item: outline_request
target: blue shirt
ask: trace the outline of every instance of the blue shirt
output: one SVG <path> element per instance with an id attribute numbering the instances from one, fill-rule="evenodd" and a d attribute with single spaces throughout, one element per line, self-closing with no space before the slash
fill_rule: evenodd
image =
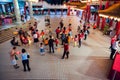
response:
<path id="1" fill-rule="evenodd" d="M 27 56 L 29 55 L 26 53 L 22 53 L 21 56 L 22 60 L 27 60 L 29 58 Z"/>

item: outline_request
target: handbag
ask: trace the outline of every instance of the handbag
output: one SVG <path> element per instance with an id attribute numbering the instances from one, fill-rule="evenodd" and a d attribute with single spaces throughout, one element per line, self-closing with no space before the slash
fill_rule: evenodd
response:
<path id="1" fill-rule="evenodd" d="M 16 54 L 15 56 L 15 60 L 18 60 L 18 58 Z"/>
<path id="2" fill-rule="evenodd" d="M 27 58 L 30 58 L 30 56 L 28 52 L 27 54 Z"/>
<path id="3" fill-rule="evenodd" d="M 30 58 L 30 55 L 27 55 L 27 58 Z"/>

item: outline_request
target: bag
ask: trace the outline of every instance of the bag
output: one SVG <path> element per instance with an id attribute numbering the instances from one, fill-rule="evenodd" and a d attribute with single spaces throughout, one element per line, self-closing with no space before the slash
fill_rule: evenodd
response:
<path id="1" fill-rule="evenodd" d="M 18 58 L 16 54 L 15 56 L 15 60 L 18 60 Z"/>
<path id="2" fill-rule="evenodd" d="M 30 55 L 27 55 L 27 58 L 30 58 Z"/>

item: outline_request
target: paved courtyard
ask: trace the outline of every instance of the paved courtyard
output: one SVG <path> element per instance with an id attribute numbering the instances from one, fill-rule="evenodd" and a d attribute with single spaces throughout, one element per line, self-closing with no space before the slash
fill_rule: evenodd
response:
<path id="1" fill-rule="evenodd" d="M 45 56 L 41 56 L 39 51 L 39 47 L 32 45 L 30 47 L 26 47 L 24 46 L 18 47 L 18 50 L 21 50 L 22 47 L 26 48 L 28 52 L 29 52 L 31 57 L 30 60 L 31 71 L 29 72 L 23 72 L 23 67 L 21 61 L 21 59 L 18 60 L 18 65 L 19 63 L 20 67 L 19 69 L 14 69 L 12 65 L 10 63 L 9 53 L 8 53 L 11 48 L 10 41 L 5 42 L 1 44 L 0 45 L 0 80 L 18 79 L 22 79 L 26 80 L 30 79 L 32 80 L 36 79 L 41 80 L 108 80 L 107 78 L 109 71 L 111 63 L 111 60 L 109 60 L 110 51 L 109 48 L 110 39 L 109 37 L 104 35 L 98 30 L 92 30 L 92 27 L 90 30 L 90 35 L 89 35 L 87 40 L 85 41 L 83 40 L 81 48 L 75 47 L 74 48 L 72 42 L 70 45 L 70 58 L 68 59 L 61 59 L 61 57 L 63 53 L 63 47 L 62 49 L 60 45 L 60 50 L 56 50 L 54 54 L 50 54 L 46 52 Z M 69 19 L 72 19 L 73 35 L 76 34 L 76 30 L 79 23 L 80 18 L 79 18 L 75 16 L 71 16 L 67 17 L 68 16 L 63 16 L 63 21 L 66 27 L 68 24 Z M 54 15 L 50 17 L 51 19 L 51 25 L 53 33 L 55 32 L 55 28 L 58 27 L 59 23 L 61 19 L 60 16 L 54 16 Z M 38 21 L 38 29 L 41 30 L 46 28 L 45 25 L 44 18 L 46 17 L 42 16 L 37 16 L 35 17 Z"/>

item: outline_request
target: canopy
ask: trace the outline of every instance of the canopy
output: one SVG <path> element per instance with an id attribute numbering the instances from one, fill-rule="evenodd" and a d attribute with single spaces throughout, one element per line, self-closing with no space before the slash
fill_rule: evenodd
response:
<path id="1" fill-rule="evenodd" d="M 120 10 L 120 2 L 115 4 L 114 4 L 110 7 L 104 10 L 99 10 L 98 12 L 106 15 L 113 16 L 119 18 L 120 18 L 120 12 L 119 14 Z"/>

